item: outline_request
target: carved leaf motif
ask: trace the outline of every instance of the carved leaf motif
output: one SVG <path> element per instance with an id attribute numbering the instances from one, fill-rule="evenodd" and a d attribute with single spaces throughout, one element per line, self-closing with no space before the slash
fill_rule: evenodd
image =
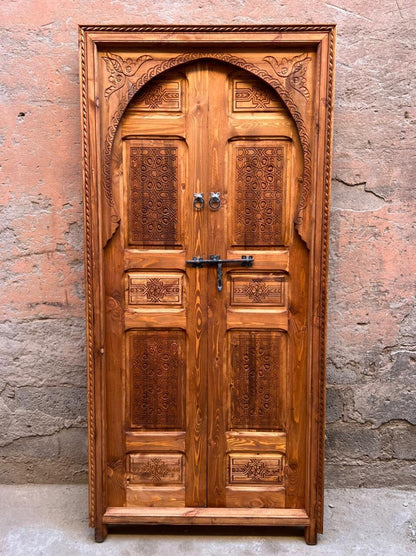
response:
<path id="1" fill-rule="evenodd" d="M 116 54 L 112 53 L 108 53 L 103 59 L 104 59 L 109 76 L 108 79 L 111 84 L 111 86 L 106 89 L 104 95 L 107 100 L 115 92 L 124 86 L 127 80 L 133 77 L 144 62 L 152 59 L 152 57 L 148 55 L 144 55 L 140 56 L 134 60 L 133 58 L 128 58 L 124 59 Z"/>
<path id="2" fill-rule="evenodd" d="M 119 320 L 123 315 L 123 309 L 121 303 L 121 294 L 116 291 L 112 293 L 112 295 L 107 297 L 106 302 L 106 308 L 110 315 L 113 320 Z"/>
<path id="3" fill-rule="evenodd" d="M 305 77 L 307 66 L 311 59 L 309 58 L 307 54 L 303 54 L 290 58 L 285 57 L 278 61 L 275 57 L 271 56 L 264 57 L 264 60 L 270 64 L 277 76 L 285 78 L 288 84 L 295 90 L 302 94 L 306 99 L 310 99 L 310 93 L 306 86 L 306 77 Z"/>

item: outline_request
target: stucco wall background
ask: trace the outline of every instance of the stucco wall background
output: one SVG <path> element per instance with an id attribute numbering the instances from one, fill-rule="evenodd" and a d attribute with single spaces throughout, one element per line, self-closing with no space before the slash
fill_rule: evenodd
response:
<path id="1" fill-rule="evenodd" d="M 100 0 L 3 0 L 0 4 L 1 47 L 0 78 L 1 109 L 0 286 L 0 482 L 80 482 L 86 480 L 86 412 L 84 326 L 83 227 L 77 35 L 77 23 L 241 24 L 338 23 L 328 326 L 327 486 L 416 486 L 416 380 L 415 296 L 416 244 L 415 157 L 416 85 L 414 81 L 416 3 L 412 0 L 336 0 L 329 2 L 294 0 L 190 0 Z"/>

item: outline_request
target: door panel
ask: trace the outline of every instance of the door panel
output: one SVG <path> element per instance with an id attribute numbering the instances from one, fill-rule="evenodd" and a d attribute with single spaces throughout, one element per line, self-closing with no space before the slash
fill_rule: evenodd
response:
<path id="1" fill-rule="evenodd" d="M 230 203 L 232 207 L 231 247 L 275 247 L 283 244 L 285 224 L 284 220 L 286 195 L 286 147 L 284 142 L 276 140 L 269 140 L 263 137 L 255 137 L 242 140 L 233 140 L 230 144 L 231 174 Z"/>
<path id="2" fill-rule="evenodd" d="M 181 225 L 183 221 L 180 208 L 181 198 L 180 184 L 184 183 L 184 169 L 186 165 L 186 154 L 183 141 L 175 139 L 153 139 L 147 138 L 142 140 L 126 141 L 126 152 L 128 171 L 127 177 L 128 191 L 127 199 L 128 215 L 128 241 L 129 245 L 152 248 L 159 247 L 181 247 Z"/>
<path id="3" fill-rule="evenodd" d="M 131 102 L 122 120 L 113 155 L 124 192 L 120 228 L 106 248 L 110 271 L 105 277 L 107 291 L 114 292 L 107 317 L 108 342 L 116 347 L 107 365 L 107 388 L 115 391 L 108 408 L 109 426 L 108 458 L 110 462 L 108 497 L 109 506 L 186 506 L 304 508 L 305 448 L 306 421 L 298 416 L 305 410 L 306 353 L 307 253 L 292 226 L 299 197 L 299 180 L 303 171 L 300 145 L 293 122 L 276 93 L 260 80 L 218 62 L 200 60 L 151 82 Z M 185 263 L 188 259 L 212 255 L 233 259 L 254 256 L 253 268 L 223 265 L 223 288 L 219 290 L 216 264 L 198 268 Z M 193 204 L 195 192 L 204 194 L 205 206 L 201 209 Z M 209 206 L 210 193 L 220 193 L 220 205 Z"/>

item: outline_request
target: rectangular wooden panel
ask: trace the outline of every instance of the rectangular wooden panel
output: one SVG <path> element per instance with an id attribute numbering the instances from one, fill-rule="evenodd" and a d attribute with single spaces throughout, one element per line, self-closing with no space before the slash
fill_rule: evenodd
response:
<path id="1" fill-rule="evenodd" d="M 131 452 L 147 451 L 158 452 L 176 451 L 177 452 L 185 452 L 185 432 L 173 431 L 139 431 L 126 431 L 126 451 Z"/>
<path id="2" fill-rule="evenodd" d="M 128 476 L 130 484 L 134 483 L 141 484 L 151 484 L 155 485 L 164 484 L 181 484 L 184 480 L 184 456 L 180 454 L 152 453 L 136 453 L 127 455 L 127 462 Z"/>
<path id="3" fill-rule="evenodd" d="M 281 486 L 276 487 L 269 484 L 266 486 L 257 485 L 253 486 L 242 486 L 228 485 L 225 487 L 227 507 L 283 508 L 285 505 L 285 488 Z"/>
<path id="4" fill-rule="evenodd" d="M 182 111 L 183 97 L 183 79 L 178 78 L 176 79 L 160 79 L 146 87 L 134 103 L 132 110 L 136 111 L 153 112 L 178 112 Z"/>
<path id="5" fill-rule="evenodd" d="M 165 247 L 180 246 L 180 200 L 178 191 L 182 180 L 182 174 L 184 162 L 184 146 L 182 141 L 170 139 L 145 139 L 127 142 L 128 174 L 127 182 L 128 186 L 128 244 L 133 245 L 140 245 L 146 247 Z"/>
<path id="6" fill-rule="evenodd" d="M 253 452 L 253 451 L 272 452 L 278 451 L 284 453 L 286 452 L 286 433 L 282 432 L 263 432 L 243 431 L 239 430 L 237 431 L 230 431 L 226 432 L 226 448 L 228 452 L 240 452 L 244 451 Z"/>
<path id="7" fill-rule="evenodd" d="M 284 275 L 279 275 L 270 273 L 242 274 L 234 273 L 230 275 L 230 304 L 236 306 L 274 306 L 281 307 L 286 304 L 286 279 Z"/>
<path id="8" fill-rule="evenodd" d="M 243 453 L 239 454 L 229 454 L 229 484 L 238 484 L 271 483 L 275 485 L 282 485 L 284 481 L 284 454 L 252 454 Z"/>
<path id="9" fill-rule="evenodd" d="M 231 165 L 232 173 L 231 182 L 233 190 L 232 233 L 231 246 L 260 247 L 274 247 L 282 245 L 284 232 L 283 227 L 283 221 L 286 181 L 286 170 L 285 149 L 282 142 L 258 138 L 257 140 L 231 141 L 230 145 L 231 153 Z"/>
<path id="10" fill-rule="evenodd" d="M 127 330 L 135 328 L 158 328 L 162 327 L 185 328 L 187 320 L 186 311 L 185 309 L 176 309 L 156 311 L 153 309 L 147 308 L 147 310 L 136 311 L 130 310 L 126 312 L 124 320 L 125 328 Z"/>
<path id="11" fill-rule="evenodd" d="M 229 368 L 231 401 L 230 406 L 230 429 L 252 429 L 271 430 L 281 428 L 280 416 L 282 399 L 280 388 L 284 371 L 283 362 L 283 356 L 284 342 L 281 333 L 266 331 L 262 332 L 252 331 L 230 331 L 229 336 Z"/>
<path id="12" fill-rule="evenodd" d="M 157 330 L 151 331 L 141 330 L 128 333 L 128 355 L 127 362 L 130 378 L 130 415 L 131 427 L 147 429 L 183 429 L 184 423 L 184 389 L 185 363 L 185 332 L 177 330 Z"/>
<path id="13" fill-rule="evenodd" d="M 127 302 L 129 306 L 182 305 L 183 287 L 183 274 L 177 273 L 134 273 L 130 272 L 127 278 Z"/>
<path id="14" fill-rule="evenodd" d="M 185 507 L 185 487 L 176 485 L 160 486 L 154 487 L 150 486 L 136 485 L 133 484 L 126 487 L 126 502 L 128 507 L 132 510 L 134 510 L 134 506 L 143 507 L 164 507 L 168 508 L 181 507 Z"/>
<path id="15" fill-rule="evenodd" d="M 278 329 L 286 331 L 288 330 L 288 311 L 284 310 L 278 310 L 272 311 L 268 308 L 260 311 L 260 308 L 255 309 L 243 308 L 231 308 L 227 310 L 227 328 L 262 329 Z"/>
<path id="16" fill-rule="evenodd" d="M 283 111 L 284 108 L 278 97 L 267 87 L 265 83 L 258 80 L 249 80 L 246 76 L 237 77 L 232 80 L 232 110 L 235 112 L 270 112 Z"/>

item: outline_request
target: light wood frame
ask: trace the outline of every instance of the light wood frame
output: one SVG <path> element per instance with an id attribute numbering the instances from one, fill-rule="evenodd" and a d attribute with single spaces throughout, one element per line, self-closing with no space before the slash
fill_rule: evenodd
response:
<path id="1" fill-rule="evenodd" d="M 323 526 L 326 308 L 327 288 L 329 195 L 331 176 L 331 156 L 335 39 L 335 25 L 184 26 L 115 25 L 93 26 L 84 25 L 79 27 L 82 116 L 82 142 L 85 222 L 85 268 L 86 288 L 89 486 L 90 525 L 98 531 L 105 529 L 107 524 L 153 523 L 285 525 L 305 525 L 306 542 L 316 542 L 316 532 L 322 532 Z M 112 199 L 106 174 L 106 156 L 110 156 L 115 130 L 128 103 L 137 90 L 158 73 L 199 57 L 219 59 L 250 71 L 267 82 L 277 91 L 296 122 L 304 157 L 304 180 L 296 227 L 311 252 L 310 310 L 312 334 L 309 343 L 308 370 L 310 397 L 308 421 L 310 445 L 306 512 L 295 510 L 257 510 L 196 508 L 192 515 L 180 509 L 172 509 L 169 515 L 161 516 L 157 509 L 114 509 L 105 507 L 105 490 L 104 453 L 105 439 L 103 371 L 103 319 L 100 310 L 102 303 L 102 246 L 113 231 L 108 229 L 106 238 L 100 231 L 101 210 L 110 210 L 113 222 L 117 225 L 117 209 L 109 203 L 105 206 L 105 197 Z M 114 101 L 105 110 L 97 102 L 97 52 L 111 44 L 123 44 L 145 54 L 147 45 L 156 41 L 165 45 L 167 52 L 179 45 L 192 44 L 192 52 L 146 70 L 139 69 L 124 96 L 113 95 Z M 293 45 L 306 45 L 315 49 L 318 61 L 314 84 L 318 91 L 313 111 L 309 119 L 303 117 L 304 105 L 284 87 L 284 77 L 277 75 L 260 59 L 258 65 L 234 59 L 226 49 L 239 43 L 273 53 L 275 49 Z M 106 137 L 102 137 L 104 117 L 108 131 Z"/>

